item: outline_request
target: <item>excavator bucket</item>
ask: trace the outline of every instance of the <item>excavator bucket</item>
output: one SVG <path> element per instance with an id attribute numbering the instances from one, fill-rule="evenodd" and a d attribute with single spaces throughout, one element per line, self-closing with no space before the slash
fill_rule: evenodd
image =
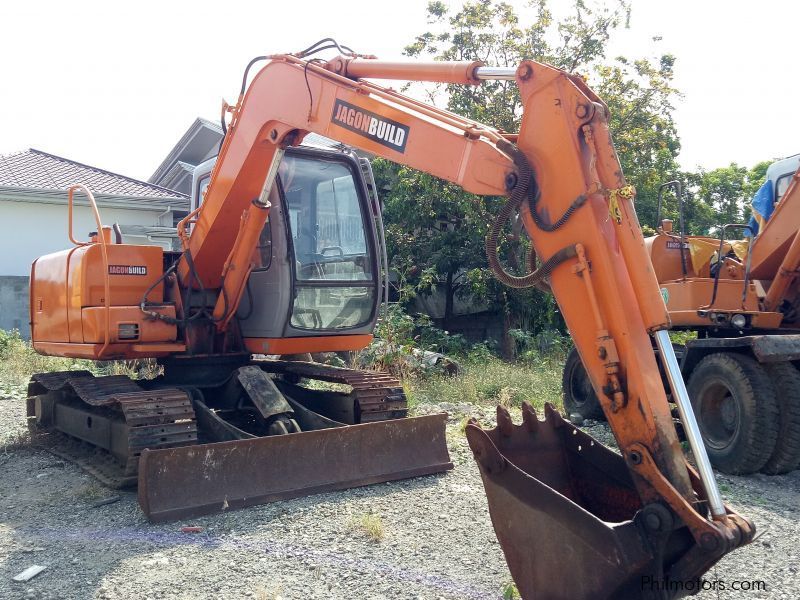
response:
<path id="1" fill-rule="evenodd" d="M 527 403 L 523 408 L 523 425 L 514 425 L 507 411 L 499 406 L 497 428 L 485 431 L 473 421 L 466 427 L 466 435 L 482 475 L 493 525 L 518 589 L 523 599 L 667 598 L 658 584 L 664 581 L 665 563 L 683 551 L 672 542 L 668 550 L 661 552 L 645 533 L 646 522 L 671 523 L 671 513 L 661 505 L 652 505 L 644 510 L 622 458 L 565 420 L 548 403 L 545 421 L 539 421 Z M 684 535 L 678 542 L 689 544 Z"/>
<path id="2" fill-rule="evenodd" d="M 144 512 L 152 522 L 175 520 L 313 494 L 432 474 L 452 469 L 445 441 L 446 413 L 418 417 L 395 419 L 355 425 L 332 426 L 312 431 L 155 450 L 143 450 L 139 461 L 138 500 Z"/>

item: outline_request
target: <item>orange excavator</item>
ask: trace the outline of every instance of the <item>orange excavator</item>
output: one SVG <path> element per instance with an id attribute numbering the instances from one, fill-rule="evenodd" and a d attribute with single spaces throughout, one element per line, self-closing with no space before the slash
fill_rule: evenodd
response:
<path id="1" fill-rule="evenodd" d="M 34 426 L 82 441 L 106 457 L 104 466 L 86 455 L 78 458 L 96 473 L 114 465 L 137 479 L 140 505 L 152 520 L 178 518 L 305 494 L 450 469 L 444 439 L 444 415 L 406 418 L 403 392 L 383 376 L 263 356 L 364 348 L 370 340 L 381 290 L 380 208 L 370 189 L 364 165 L 348 153 L 302 147 L 311 132 L 454 182 L 473 194 L 507 197 L 486 241 L 490 264 L 504 283 L 517 287 L 547 283 L 552 288 L 617 440 L 621 454 L 610 451 L 547 408 L 544 422 L 525 404 L 520 426 L 500 407 L 492 431 L 471 422 L 465 430 L 483 479 L 494 528 L 523 598 L 669 598 L 696 592 L 697 579 L 725 554 L 753 540 L 754 526 L 722 503 L 667 333 L 670 323 L 633 208 L 634 190 L 624 179 L 609 133 L 607 108 L 579 77 L 530 60 L 513 67 L 488 67 L 479 62 L 399 63 L 358 55 L 328 39 L 299 53 L 258 57 L 266 63 L 229 108 L 230 123 L 208 182 L 197 180 L 197 207 L 180 225 L 182 253 L 120 243 L 94 210 L 98 228 L 87 243 L 73 239 L 74 248 L 37 259 L 31 270 L 32 345 L 41 353 L 98 360 L 158 358 L 164 373 L 151 381 L 73 372 L 35 375 L 30 385 L 29 414 Z M 390 79 L 480 85 L 483 80 L 509 80 L 517 84 L 524 109 L 519 133 L 507 133 L 405 96 L 370 79 Z M 519 212 L 542 266 L 519 277 L 503 270 L 497 250 L 504 223 Z M 683 457 L 656 360 L 666 372 L 698 462 L 697 472 Z M 346 385 L 348 390 L 320 390 L 306 383 L 316 378 Z M 342 53 L 327 62 L 311 56 L 332 46 Z"/>
<path id="2" fill-rule="evenodd" d="M 719 237 L 686 235 L 682 186 L 677 180 L 663 184 L 659 194 L 657 234 L 644 240 L 674 329 L 695 332 L 696 336 L 675 348 L 712 465 L 723 472 L 734 474 L 782 474 L 800 468 L 800 371 L 796 367 L 800 354 L 800 283 L 797 278 L 800 266 L 800 154 L 774 163 L 767 170 L 766 181 L 756 197 L 773 214 L 749 224 L 728 224 L 719 227 Z M 568 358 L 564 373 L 564 402 L 566 411 L 592 418 L 603 414 L 575 351 Z M 670 219 L 660 219 L 662 192 L 673 189 L 678 202 L 679 226 L 676 232 Z"/>

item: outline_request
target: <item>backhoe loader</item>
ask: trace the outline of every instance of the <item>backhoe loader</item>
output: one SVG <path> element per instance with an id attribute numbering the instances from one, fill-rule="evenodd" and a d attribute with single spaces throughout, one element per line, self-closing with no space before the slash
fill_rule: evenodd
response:
<path id="1" fill-rule="evenodd" d="M 796 278 L 800 262 L 800 154 L 774 163 L 768 168 L 766 182 L 759 194 L 766 195 L 771 216 L 757 224 L 727 224 L 719 228 L 719 238 L 686 235 L 682 186 L 677 180 L 662 185 L 660 190 L 673 189 L 678 201 L 679 231 L 673 231 L 673 221 L 660 218 L 662 193 L 659 194 L 657 234 L 644 240 L 674 329 L 695 332 L 698 336 L 675 348 L 712 465 L 725 473 L 746 474 L 760 471 L 769 474 L 787 473 L 800 467 L 800 372 L 795 368 L 800 357 L 800 289 Z M 592 418 L 602 414 L 576 353 L 569 357 L 564 373 L 564 409 Z"/>
<path id="2" fill-rule="evenodd" d="M 196 209 L 179 224 L 182 253 L 118 243 L 102 223 L 89 189 L 73 186 L 88 197 L 98 226 L 88 243 L 76 240 L 69 226 L 74 248 L 39 258 L 31 269 L 32 344 L 40 353 L 100 360 L 158 358 L 164 374 L 148 381 L 71 372 L 33 376 L 28 403 L 32 424 L 82 441 L 105 459 L 80 458 L 95 471 L 116 469 L 137 481 L 140 506 L 151 520 L 174 519 L 322 491 L 442 471 L 451 467 L 444 441 L 444 415 L 409 418 L 399 383 L 387 376 L 261 356 L 364 348 L 370 341 L 386 269 L 380 233 L 380 208 L 369 187 L 368 167 L 346 152 L 322 151 L 301 147 L 309 131 L 452 182 L 477 195 L 505 198 L 485 242 L 489 262 L 500 281 L 517 288 L 546 283 L 552 288 L 622 452 L 613 453 L 547 408 L 544 422 L 525 404 L 520 426 L 500 407 L 494 430 L 470 422 L 465 429 L 485 486 L 491 518 L 518 589 L 524 598 L 669 598 L 694 593 L 698 578 L 725 554 L 753 540 L 754 525 L 724 505 L 704 450 L 667 330 L 670 325 L 633 207 L 635 191 L 624 179 L 609 133 L 607 107 L 579 77 L 528 59 L 513 67 L 488 67 L 479 62 L 384 62 L 325 40 L 299 53 L 258 57 L 247 67 L 238 101 L 222 113 L 230 117 L 221 150 L 207 180 L 196 180 Z M 505 80 L 518 87 L 523 108 L 520 132 L 508 133 L 411 98 L 372 82 L 373 78 L 479 85 L 485 80 Z M 497 253 L 504 225 L 519 212 L 542 266 L 522 276 L 505 272 Z M 697 460 L 697 472 L 683 457 L 651 343 L 654 339 Z M 352 392 L 321 392 L 306 384 L 312 378 L 349 385 Z M 342 53 L 327 61 L 311 57 L 333 46 Z M 248 83 L 250 67 L 265 62 Z"/>

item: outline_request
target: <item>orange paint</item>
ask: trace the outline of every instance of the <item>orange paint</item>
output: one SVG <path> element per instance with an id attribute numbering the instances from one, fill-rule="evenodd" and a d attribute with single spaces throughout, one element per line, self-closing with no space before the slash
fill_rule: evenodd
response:
<path id="1" fill-rule="evenodd" d="M 373 335 L 352 335 L 286 338 L 244 338 L 247 350 L 255 354 L 298 354 L 322 352 L 354 351 L 366 348 L 372 340 Z"/>
<path id="2" fill-rule="evenodd" d="M 33 324 L 32 335 L 35 340 L 55 342 L 69 342 L 82 343 L 84 338 L 83 308 L 106 306 L 106 282 L 110 293 L 109 306 L 134 306 L 139 314 L 138 306 L 145 292 L 151 285 L 156 284 L 148 299 L 154 302 L 163 302 L 163 283 L 156 283 L 163 270 L 163 249 L 155 246 L 137 246 L 125 244 L 112 244 L 107 247 L 108 267 L 104 267 L 101 243 L 94 243 L 47 255 L 36 260 L 32 267 L 30 292 L 32 301 L 31 320 Z"/>

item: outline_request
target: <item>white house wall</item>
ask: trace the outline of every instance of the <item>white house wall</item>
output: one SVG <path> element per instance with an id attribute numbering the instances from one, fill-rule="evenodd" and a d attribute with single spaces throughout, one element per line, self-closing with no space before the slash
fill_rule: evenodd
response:
<path id="1" fill-rule="evenodd" d="M 0 217 L 4 223 L 13 227 L 4 227 L 0 240 L 0 276 L 29 276 L 31 264 L 36 258 L 42 255 L 69 248 L 71 244 L 68 238 L 68 213 L 66 205 L 4 201 L 0 200 Z M 159 225 L 158 217 L 163 211 L 132 209 L 106 208 L 100 207 L 100 214 L 104 225 L 111 225 L 116 222 L 122 225 Z M 75 238 L 79 240 L 87 240 L 89 233 L 97 229 L 93 216 L 89 208 L 84 206 L 76 206 L 73 215 L 73 230 Z M 162 224 L 172 224 L 172 216 L 170 212 L 162 220 Z"/>

